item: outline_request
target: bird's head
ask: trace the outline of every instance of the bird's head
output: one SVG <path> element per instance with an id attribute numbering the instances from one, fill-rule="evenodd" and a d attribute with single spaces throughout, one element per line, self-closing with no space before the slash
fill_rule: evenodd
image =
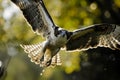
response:
<path id="1" fill-rule="evenodd" d="M 60 39 L 65 39 L 66 41 L 67 37 L 67 32 L 61 28 L 59 28 L 56 34 L 58 35 L 56 37 Z"/>
<path id="2" fill-rule="evenodd" d="M 56 45 L 60 47 L 64 46 L 66 44 L 67 40 L 67 31 L 62 29 L 63 28 L 58 28 L 60 27 L 57 28 L 53 31 L 56 31 L 54 33 L 56 38 L 54 39 L 55 41 L 54 40 L 55 44 Z"/>
<path id="3" fill-rule="evenodd" d="M 67 35 L 66 36 L 67 32 L 67 31 L 62 29 L 62 28 L 57 27 L 56 26 L 55 31 L 54 33 L 56 37 L 66 37 Z"/>

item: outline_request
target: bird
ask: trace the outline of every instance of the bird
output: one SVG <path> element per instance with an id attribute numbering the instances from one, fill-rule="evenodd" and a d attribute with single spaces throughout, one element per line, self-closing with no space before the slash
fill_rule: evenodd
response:
<path id="1" fill-rule="evenodd" d="M 33 62 L 40 65 L 40 67 L 47 67 L 53 65 L 61 65 L 61 63 L 59 51 L 65 49 L 63 50 L 70 51 L 83 51 L 99 47 L 104 47 L 109 48 L 114 50 L 116 49 L 120 50 L 120 26 L 115 24 L 111 24 L 105 23 L 95 24 L 88 26 L 84 28 L 77 29 L 73 31 L 69 31 L 62 28 L 56 25 L 53 20 L 44 4 L 43 0 L 11 0 L 13 3 L 17 5 L 22 12 L 24 16 L 25 19 L 35 33 L 37 33 L 37 35 L 39 35 L 45 38 L 46 40 L 42 42 L 34 44 L 28 44 L 26 45 L 22 44 L 20 45 L 28 55 L 29 58 L 30 56 L 31 62 Z"/>

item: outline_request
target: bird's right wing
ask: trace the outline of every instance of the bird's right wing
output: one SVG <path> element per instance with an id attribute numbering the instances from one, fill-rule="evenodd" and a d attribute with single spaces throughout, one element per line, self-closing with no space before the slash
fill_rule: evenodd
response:
<path id="1" fill-rule="evenodd" d="M 53 33 L 51 34 L 54 34 L 54 29 L 55 25 L 45 6 L 42 0 L 10 0 L 17 5 L 21 10 L 22 11 L 24 16 L 27 21 L 32 27 L 33 31 L 37 32 L 39 34 L 43 34 L 41 35 L 46 37 L 50 35 L 49 34 Z"/>
<path id="2" fill-rule="evenodd" d="M 86 28 L 81 29 L 74 31 L 73 32 L 73 33 L 69 39 L 66 45 L 66 49 L 69 50 L 77 50 L 75 49 L 80 50 L 84 50 L 92 48 L 95 48 L 99 46 L 100 47 L 106 47 L 114 49 L 119 49 L 120 51 L 120 26 L 113 24 L 96 24 L 91 26 L 90 26 Z"/>

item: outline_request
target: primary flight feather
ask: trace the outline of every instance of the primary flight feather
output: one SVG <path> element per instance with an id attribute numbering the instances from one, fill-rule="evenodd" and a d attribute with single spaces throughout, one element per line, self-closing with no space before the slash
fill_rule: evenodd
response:
<path id="1" fill-rule="evenodd" d="M 97 24 L 86 27 L 88 28 L 83 28 L 76 30 L 72 32 L 65 30 L 55 25 L 43 2 L 42 0 L 10 0 L 14 3 L 21 9 L 26 20 L 30 25 L 32 27 L 33 31 L 39 35 L 41 35 L 46 38 L 46 42 L 45 40 L 44 42 L 32 45 L 21 45 L 21 46 L 31 59 L 31 61 L 35 63 L 41 65 L 39 66 L 44 67 L 52 65 L 60 65 L 61 63 L 59 53 L 60 50 L 63 46 L 67 51 L 82 50 L 86 50 L 91 48 L 95 48 L 99 46 L 102 47 L 107 47 L 113 49 L 119 49 L 120 51 L 120 26 L 113 24 Z"/>

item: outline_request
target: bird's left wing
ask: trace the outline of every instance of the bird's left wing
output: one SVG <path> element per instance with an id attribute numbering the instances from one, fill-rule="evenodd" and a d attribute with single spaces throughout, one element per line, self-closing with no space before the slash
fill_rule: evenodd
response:
<path id="1" fill-rule="evenodd" d="M 54 31 L 55 25 L 45 6 L 44 5 L 43 1 L 41 0 L 10 0 L 17 5 L 21 10 L 22 11 L 24 16 L 27 21 L 31 26 L 33 30 L 34 31 L 38 33 L 39 34 L 41 34 L 46 37 L 51 33 L 54 34 Z"/>
<path id="2" fill-rule="evenodd" d="M 21 45 L 21 46 L 31 59 L 31 61 L 37 64 L 40 64 L 42 66 L 46 66 L 46 64 L 48 60 L 48 58 L 50 58 L 52 54 L 52 51 L 54 54 L 54 51 L 49 49 L 51 47 L 47 45 L 50 45 L 50 41 L 54 41 L 56 38 L 58 34 L 59 36 L 58 28 L 54 23 L 44 4 L 43 0 L 10 0 L 18 6 L 23 13 L 24 16 L 26 20 L 31 26 L 34 32 L 35 32 L 39 34 L 40 34 L 46 38 L 48 39 L 45 42 L 32 45 Z M 55 54 L 53 58 L 52 56 L 52 60 L 50 60 L 52 65 L 60 65 L 60 59 L 59 54 L 58 52 L 56 56 Z M 59 49 L 58 47 L 57 50 Z"/>
<path id="3" fill-rule="evenodd" d="M 66 45 L 66 49 L 69 51 L 70 50 L 77 50 L 75 49 L 80 50 L 84 50 L 92 48 L 95 48 L 99 46 L 102 47 L 106 47 L 114 49 L 120 49 L 120 26 L 112 24 L 95 24 L 97 25 L 93 25 L 86 28 L 81 29 L 74 31 L 73 32 L 73 33 L 69 39 Z"/>

